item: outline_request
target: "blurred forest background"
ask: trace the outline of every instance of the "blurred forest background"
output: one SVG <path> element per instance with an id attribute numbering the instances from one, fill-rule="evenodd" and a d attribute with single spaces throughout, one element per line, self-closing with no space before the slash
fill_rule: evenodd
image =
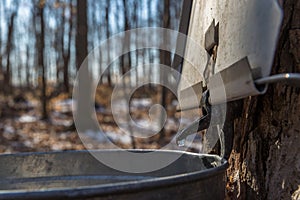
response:
<path id="1" fill-rule="evenodd" d="M 5 153 L 25 151 L 41 151 L 79 149 L 85 149 L 77 134 L 72 115 L 72 91 L 76 73 L 87 54 L 112 35 L 131 29 L 145 27 L 161 27 L 178 30 L 182 1 L 177 0 L 54 0 L 5 0 L 0 2 L 0 153 Z M 154 49 L 141 49 L 122 56 L 117 60 L 104 72 L 101 66 L 105 66 L 111 52 L 108 48 L 106 52 L 99 52 L 96 57 L 100 67 L 98 71 L 92 71 L 96 76 L 104 73 L 98 85 L 95 100 L 95 109 L 103 130 L 114 143 L 123 148 L 158 148 L 167 143 L 178 130 L 178 117 L 176 113 L 176 106 L 177 102 L 174 95 L 165 88 L 155 85 L 144 86 L 135 91 L 132 97 L 130 105 L 130 112 L 135 121 L 146 126 L 149 122 L 148 111 L 152 104 L 161 103 L 167 110 L 168 118 L 164 127 L 159 134 L 146 139 L 134 138 L 123 133 L 118 129 L 111 112 L 110 101 L 112 91 L 118 77 L 130 70 L 132 66 L 148 63 L 158 63 L 170 65 L 172 60 L 172 53 Z M 147 65 L 135 74 L 137 78 L 128 84 L 132 84 L 140 79 L 147 79 L 150 83 L 151 79 L 160 78 L 160 74 Z M 91 139 L 91 148 L 105 148 L 106 143 L 101 143 L 101 139 L 97 133 L 86 133 Z M 131 36 L 129 45 L 134 45 L 137 37 Z M 190 122 L 186 118 L 186 123 Z"/>

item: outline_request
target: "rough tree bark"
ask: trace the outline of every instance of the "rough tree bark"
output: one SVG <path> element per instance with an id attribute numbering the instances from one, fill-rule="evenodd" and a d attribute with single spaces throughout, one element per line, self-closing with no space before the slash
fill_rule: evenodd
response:
<path id="1" fill-rule="evenodd" d="M 235 121 L 235 130 L 233 150 L 229 159 L 230 166 L 228 170 L 228 182 L 227 186 L 228 194 L 228 198 L 233 199 L 300 199 L 300 112 L 300 89 L 282 84 L 269 85 L 268 92 L 264 95 L 255 97 L 250 97 L 244 100 L 243 111 L 243 116 Z M 283 4 L 284 12 L 284 20 L 282 26 L 276 54 L 272 71 L 272 74 L 287 72 L 300 72 L 300 0 L 285 0 Z"/>

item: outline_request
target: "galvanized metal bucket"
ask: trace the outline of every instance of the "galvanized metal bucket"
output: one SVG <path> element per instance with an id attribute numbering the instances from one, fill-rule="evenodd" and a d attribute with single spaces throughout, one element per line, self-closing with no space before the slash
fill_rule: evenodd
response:
<path id="1" fill-rule="evenodd" d="M 225 191 L 225 171 L 228 166 L 227 161 L 218 156 L 199 154 L 176 151 L 164 151 L 160 150 L 158 155 L 160 159 L 181 154 L 180 158 L 168 166 L 156 171 L 145 173 L 128 173 L 119 171 L 111 168 L 103 164 L 92 156 L 89 151 L 73 151 L 41 153 L 25 153 L 5 155 L 0 155 L 0 199 L 109 199 L 198 199 L 224 199 Z M 103 154 L 117 158 L 123 155 L 125 151 L 117 150 L 93 151 L 93 154 Z M 133 150 L 137 153 L 146 153 L 146 150 Z"/>

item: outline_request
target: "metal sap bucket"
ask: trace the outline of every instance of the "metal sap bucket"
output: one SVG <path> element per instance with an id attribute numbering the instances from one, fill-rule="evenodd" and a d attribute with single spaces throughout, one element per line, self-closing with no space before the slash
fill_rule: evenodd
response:
<path id="1" fill-rule="evenodd" d="M 225 193 L 225 171 L 228 166 L 228 162 L 218 156 L 175 151 L 165 151 L 159 150 L 159 159 L 182 154 L 180 158 L 168 166 L 156 171 L 145 173 L 126 173 L 111 168 L 103 164 L 96 159 L 87 151 L 73 151 L 41 153 L 27 153 L 0 155 L 0 199 L 106 199 L 180 199 L 224 199 Z M 92 152 L 98 154 L 107 154 L 108 156 L 121 157 L 124 151 L 118 150 L 98 150 Z M 133 150 L 133 152 L 140 153 L 144 153 L 148 151 L 144 150 Z"/>

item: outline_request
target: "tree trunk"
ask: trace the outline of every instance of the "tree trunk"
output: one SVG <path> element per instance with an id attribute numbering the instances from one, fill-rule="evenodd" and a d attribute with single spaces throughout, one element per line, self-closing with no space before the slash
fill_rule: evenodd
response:
<path id="1" fill-rule="evenodd" d="M 2 49 L 2 26 L 0 26 L 0 91 L 1 93 L 4 89 L 4 75 L 3 71 L 4 72 L 2 63 L 3 57 L 2 59 L 3 54 Z M 0 1 L 0 10 L 2 10 L 2 1 Z M 2 21 L 2 17 L 0 14 L 0 21 Z"/>
<path id="2" fill-rule="evenodd" d="M 77 70 L 79 69 L 82 63 L 88 54 L 87 45 L 88 45 L 87 40 L 87 0 L 77 0 L 77 24 L 76 43 L 76 62 Z"/>
<path id="3" fill-rule="evenodd" d="M 121 58 L 121 62 L 122 74 L 124 74 L 130 70 L 131 66 L 131 52 L 129 52 L 127 53 L 122 55 Z M 124 18 L 124 31 L 126 31 L 130 30 L 131 26 L 130 28 L 129 8 L 128 3 L 126 0 L 123 0 L 123 4 L 124 8 L 123 12 Z M 130 49 L 131 41 L 131 35 L 128 35 L 125 39 L 124 37 L 123 51 L 124 53 L 126 49 Z M 129 85 L 131 83 L 130 79 L 129 81 Z"/>
<path id="4" fill-rule="evenodd" d="M 147 2 L 147 6 L 148 10 L 147 11 L 148 15 L 148 19 L 147 23 L 148 27 L 151 27 L 152 25 L 152 10 L 151 8 L 153 0 L 152 2 L 152 0 L 148 0 Z M 149 62 L 150 64 L 153 63 L 154 59 L 153 53 L 151 49 L 147 49 L 147 50 L 149 57 Z M 148 82 L 151 82 L 151 78 L 153 73 L 152 71 L 152 67 L 150 65 L 148 68 Z M 151 84 L 148 86 L 151 87 Z M 151 41 L 152 37 L 151 40 L 149 37 L 150 41 Z"/>
<path id="5" fill-rule="evenodd" d="M 129 53 L 123 54 L 120 59 L 120 64 L 122 72 L 123 75 L 130 70 L 131 64 L 131 56 L 130 51 Z M 125 0 L 123 0 L 123 9 L 124 21 L 124 31 L 126 31 L 130 30 L 130 29 L 129 20 L 130 22 L 129 15 L 129 8 L 127 4 L 128 2 Z M 126 121 L 128 124 L 128 130 L 130 134 L 131 142 L 131 146 L 134 150 L 136 148 L 136 144 L 135 139 L 133 132 L 132 125 L 130 121 L 130 118 L 127 114 L 126 116 Z M 124 97 L 126 97 L 130 94 L 128 94 L 128 90 L 129 89 L 126 89 L 131 87 L 131 82 L 130 78 L 128 79 L 127 80 L 128 76 L 122 77 L 122 83 L 123 87 Z M 125 36 L 124 41 L 122 48 L 123 48 L 123 52 L 125 52 L 125 49 L 130 49 L 131 38 L 130 34 L 129 36 Z"/>
<path id="6" fill-rule="evenodd" d="M 161 70 L 160 73 L 160 81 L 163 86 L 162 88 L 161 86 L 161 104 L 166 110 L 167 102 L 166 103 L 167 96 L 167 89 L 168 88 L 164 87 L 166 85 L 168 85 L 168 75 L 163 72 L 165 71 Z M 164 0 L 163 19 L 163 28 L 170 28 L 170 1 L 168 0 Z M 160 50 L 160 63 L 168 67 L 171 67 L 171 56 L 170 52 L 164 50 Z M 164 115 L 164 111 L 162 111 L 161 116 L 160 123 L 161 121 L 160 127 L 162 127 L 161 131 L 160 132 L 160 139 L 163 139 L 165 136 L 165 130 L 164 125 L 165 119 L 164 121 L 165 116 Z M 163 42 L 166 43 L 161 45 L 168 45 L 169 40 L 169 36 L 164 33 L 163 38 Z"/>
<path id="7" fill-rule="evenodd" d="M 6 55 L 7 53 L 6 60 L 6 66 L 5 79 L 4 81 L 6 86 L 5 89 L 6 92 L 10 92 L 11 80 L 10 58 L 13 42 L 13 37 L 14 25 L 15 19 L 17 12 L 17 10 L 15 10 L 10 17 L 10 21 L 8 25 L 8 32 L 6 48 Z"/>
<path id="8" fill-rule="evenodd" d="M 91 82 L 92 78 L 89 69 L 89 64 L 87 60 L 85 60 L 88 55 L 88 44 L 87 40 L 88 36 L 87 17 L 87 0 L 77 0 L 77 15 L 76 48 L 76 61 L 77 69 L 81 71 L 78 79 L 79 83 L 78 85 L 77 102 L 77 108 L 75 118 L 77 122 L 76 127 L 78 132 L 83 133 L 88 130 L 92 130 L 95 131 L 99 129 L 92 119 L 92 105 L 92 95 L 91 97 L 92 88 L 91 90 L 92 84 Z"/>
<path id="9" fill-rule="evenodd" d="M 110 36 L 110 27 L 109 18 L 110 4 L 110 0 L 107 0 L 106 5 L 107 3 L 106 8 L 105 14 L 106 28 L 106 38 L 107 40 Z M 109 67 L 105 70 L 107 70 L 107 77 L 108 85 L 111 86 L 112 86 L 111 75 L 110 71 L 110 67 Z M 110 59 L 110 51 L 106 51 L 107 55 L 107 64 L 106 62 L 107 66 L 109 64 L 108 62 Z M 109 50 L 110 48 L 110 44 L 108 40 L 107 45 Z"/>
<path id="10" fill-rule="evenodd" d="M 64 90 L 67 94 L 68 93 L 70 92 L 69 81 L 69 65 L 71 50 L 72 31 L 73 27 L 73 22 L 72 17 L 73 19 L 72 10 L 72 4 L 73 3 L 69 2 L 69 7 L 70 13 L 69 22 L 68 20 L 69 25 L 68 40 L 67 47 L 66 51 L 65 48 L 64 39 L 62 39 L 62 52 L 63 62 L 64 63 L 63 68 L 63 76 Z M 63 14 L 63 22 L 62 26 L 64 27 L 65 26 L 64 21 L 65 23 L 65 9 L 64 7 Z M 63 36 L 62 38 L 64 37 L 65 28 L 63 28 Z"/>
<path id="11" fill-rule="evenodd" d="M 26 87 L 29 88 L 30 86 L 30 65 L 29 61 L 30 53 L 29 46 L 27 43 L 26 48 L 26 63 L 25 68 L 26 66 L 25 72 L 26 70 L 25 74 L 26 72 Z"/>
<path id="12" fill-rule="evenodd" d="M 44 59 L 45 53 L 44 55 L 45 43 L 45 33 L 44 14 L 44 2 L 40 1 L 38 5 L 38 17 L 40 18 L 39 31 L 37 34 L 38 50 L 38 64 L 40 71 L 39 76 L 40 76 L 42 80 L 41 81 L 42 86 L 41 87 L 41 94 L 42 114 L 42 119 L 46 120 L 47 118 L 48 120 L 47 105 L 47 101 L 46 90 L 47 86 L 46 79 L 46 69 Z"/>
<path id="13" fill-rule="evenodd" d="M 134 1 L 133 6 L 133 11 L 134 11 L 132 23 L 135 23 L 135 27 L 133 28 L 138 28 L 139 23 L 138 18 L 139 13 L 138 12 L 138 1 Z M 139 51 L 141 50 L 135 50 L 135 60 L 136 60 L 135 64 L 136 70 L 135 85 L 138 85 L 139 79 L 138 67 L 139 61 L 138 62 L 139 58 Z M 138 45 L 138 35 L 135 35 L 135 44 Z"/>
<path id="14" fill-rule="evenodd" d="M 230 166 L 228 170 L 228 182 L 227 187 L 229 199 L 300 199 L 300 144 L 300 117 L 299 113 L 300 109 L 300 89 L 282 84 L 269 85 L 268 92 L 264 95 L 255 97 L 250 97 L 244 100 L 243 113 L 241 117 L 235 121 L 235 131 L 233 148 L 229 160 Z M 272 71 L 272 74 L 287 72 L 300 72 L 300 53 L 299 49 L 300 43 L 300 0 L 286 0 L 283 5 L 284 9 L 284 19 L 281 30 L 279 41 Z"/>

